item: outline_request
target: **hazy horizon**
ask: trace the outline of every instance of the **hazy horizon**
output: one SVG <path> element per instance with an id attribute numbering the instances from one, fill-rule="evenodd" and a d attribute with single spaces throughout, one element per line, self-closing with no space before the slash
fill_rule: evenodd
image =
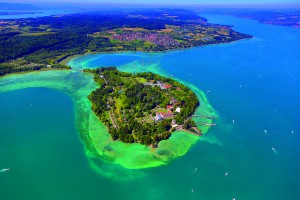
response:
<path id="1" fill-rule="evenodd" d="M 212 0 L 208 3 L 207 1 L 201 0 L 166 0 L 162 2 L 161 0 L 142 0 L 144 1 L 136 0 L 114 0 L 110 1 L 104 0 L 89 0 L 85 1 L 79 0 L 62 0 L 60 1 L 56 0 L 52 1 L 50 0 L 46 0 L 42 2 L 37 0 L 13 0 L 15 1 L 7 0 L 0 0 L 0 3 L 10 3 L 15 4 L 13 3 L 28 4 L 59 4 L 57 5 L 66 4 L 71 4 L 69 3 L 76 4 L 105 4 L 110 5 L 108 4 L 127 5 L 129 4 L 134 5 L 190 5 L 213 6 L 234 6 L 238 7 L 245 6 L 257 7 L 266 5 L 270 6 L 271 5 L 277 7 L 287 7 L 296 5 L 300 5 L 300 1 L 290 0 L 251 0 L 243 1 L 243 3 L 239 0 L 230 0 L 226 1 L 222 0 Z"/>
<path id="2" fill-rule="evenodd" d="M 19 4 L 30 4 L 36 6 L 41 9 L 45 9 L 47 7 L 52 8 L 59 7 L 64 8 L 68 7 L 74 9 L 84 4 L 86 9 L 94 8 L 93 5 L 102 5 L 104 9 L 109 6 L 118 7 L 131 7 L 141 8 L 145 6 L 148 8 L 152 8 L 166 6 L 177 8 L 180 6 L 180 8 L 192 8 L 196 9 L 203 8 L 237 8 L 237 9 L 241 8 L 275 9 L 281 9 L 279 8 L 288 9 L 300 9 L 300 2 L 294 2 L 290 1 L 289 3 L 275 2 L 263 3 L 267 1 L 263 1 L 260 3 L 247 2 L 241 3 L 234 3 L 230 1 L 225 3 L 224 2 L 220 3 L 215 2 L 203 3 L 200 1 L 194 2 L 192 3 L 187 1 L 182 3 L 181 0 L 173 1 L 174 3 L 169 2 L 171 1 L 158 2 L 160 3 L 154 1 L 150 2 L 148 0 L 141 3 L 136 1 L 134 2 L 124 1 L 126 2 L 107 2 L 103 1 L 89 0 L 83 3 L 82 0 L 75 0 L 53 1 L 44 1 L 42 2 L 34 0 L 30 1 L 26 1 L 22 0 L 16 1 L 11 2 L 11 1 L 0 0 L 0 3 Z M 73 3 L 70 1 L 74 1 Z"/>

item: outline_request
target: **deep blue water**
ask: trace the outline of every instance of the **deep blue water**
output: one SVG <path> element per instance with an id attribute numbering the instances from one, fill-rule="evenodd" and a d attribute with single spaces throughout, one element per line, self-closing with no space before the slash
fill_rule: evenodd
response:
<path id="1" fill-rule="evenodd" d="M 176 177 L 181 181 L 189 179 L 190 183 L 186 182 L 186 187 L 190 187 L 194 191 L 192 195 L 195 199 L 229 199 L 235 197 L 239 199 L 297 199 L 300 194 L 299 172 L 300 162 L 299 152 L 300 132 L 299 120 L 300 100 L 300 29 L 260 24 L 255 21 L 227 16 L 215 15 L 205 15 L 209 20 L 209 22 L 229 25 L 233 25 L 235 30 L 252 35 L 254 38 L 226 44 L 221 44 L 156 54 L 136 53 L 103 54 L 83 56 L 69 63 L 74 67 L 95 67 L 109 65 L 123 66 L 128 65 L 134 67 L 135 63 L 145 65 L 156 63 L 159 69 L 180 79 L 191 83 L 205 91 L 211 91 L 208 96 L 209 101 L 221 116 L 217 121 L 218 126 L 210 131 L 204 138 L 207 141 L 201 141 L 183 158 L 176 163 L 183 170 L 188 166 L 200 169 L 200 174 L 193 178 L 178 169 Z M 224 171 L 228 171 L 229 175 L 224 179 Z"/>
<path id="2" fill-rule="evenodd" d="M 253 39 L 239 41 L 228 44 L 222 44 L 157 54 L 129 53 L 90 55 L 73 60 L 73 67 L 80 67 L 83 62 L 89 67 L 111 65 L 122 66 L 127 64 L 134 67 L 134 63 L 146 65 L 155 63 L 159 69 L 182 80 L 193 84 L 204 91 L 210 90 L 208 97 L 211 104 L 219 113 L 219 118 L 215 121 L 218 125 L 199 140 L 186 155 L 165 166 L 141 171 L 144 176 L 123 181 L 116 181 L 96 175 L 88 166 L 83 153 L 83 147 L 78 140 L 74 126 L 74 117 L 70 99 L 63 94 L 50 90 L 32 89 L 0 94 L 0 139 L 1 153 L 0 168 L 8 166 L 16 169 L 16 172 L 0 174 L 0 199 L 22 199 L 16 190 L 21 190 L 27 199 L 83 199 L 150 199 L 234 199 L 252 200 L 257 199 L 299 199 L 300 193 L 300 155 L 300 127 L 299 123 L 300 99 L 300 29 L 260 24 L 254 21 L 227 16 L 213 15 L 205 15 L 210 22 L 233 25 L 235 30 L 253 35 Z M 33 162 L 29 159 L 31 154 L 19 149 L 21 144 L 30 147 L 37 147 L 33 150 L 43 152 L 45 144 L 41 143 L 45 138 L 50 141 L 46 143 L 49 152 L 54 151 L 57 157 L 50 157 L 46 154 L 40 156 Z M 43 175 L 41 179 L 33 179 L 35 166 L 41 166 L 38 162 L 47 162 L 43 166 L 55 166 L 60 161 L 64 168 L 58 168 L 52 174 L 49 167 L 42 174 L 43 168 L 38 168 L 38 175 Z M 29 112 L 37 103 L 43 112 L 39 113 Z M 28 173 L 20 172 L 24 163 L 30 166 Z M 39 191 L 45 191 L 29 197 L 35 190 L 34 184 L 38 185 Z M 34 131 L 36 126 L 46 127 L 44 131 Z M 45 137 L 40 139 L 32 140 L 32 137 Z M 51 126 L 47 123 L 46 118 L 51 121 Z M 26 185 L 26 189 L 22 189 L 21 184 Z M 25 154 L 26 161 L 21 162 Z M 32 121 L 31 114 L 37 122 Z M 36 101 L 31 108 L 30 103 Z M 41 95 L 45 96 L 41 101 Z M 228 176 L 223 175 L 228 172 Z"/>

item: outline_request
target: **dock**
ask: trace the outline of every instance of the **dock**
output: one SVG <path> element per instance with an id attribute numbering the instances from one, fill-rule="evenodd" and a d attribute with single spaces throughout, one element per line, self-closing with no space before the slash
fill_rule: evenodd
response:
<path id="1" fill-rule="evenodd" d="M 210 126 L 216 126 L 216 124 L 214 123 L 200 123 L 203 125 L 212 127 Z"/>
<path id="2" fill-rule="evenodd" d="M 202 134 L 200 130 L 199 131 L 197 127 L 193 127 L 193 128 L 196 132 L 196 133 L 189 130 L 185 129 L 181 126 L 180 126 L 177 128 L 175 129 L 178 130 L 183 131 L 196 136 L 201 136 Z"/>
<path id="3" fill-rule="evenodd" d="M 207 116 L 197 115 L 192 116 L 194 117 L 198 117 L 212 119 L 216 119 L 218 117 L 216 116 Z"/>

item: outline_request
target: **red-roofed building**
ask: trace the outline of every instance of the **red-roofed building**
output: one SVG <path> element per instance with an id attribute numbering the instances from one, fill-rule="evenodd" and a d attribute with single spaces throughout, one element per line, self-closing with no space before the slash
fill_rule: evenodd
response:
<path id="1" fill-rule="evenodd" d="M 169 89 L 173 86 L 170 84 L 163 84 L 163 86 L 165 89 Z"/>
<path id="2" fill-rule="evenodd" d="M 172 111 L 168 110 L 166 113 L 162 112 L 158 113 L 160 114 L 162 118 L 166 119 L 171 118 L 174 116 Z"/>
<path id="3" fill-rule="evenodd" d="M 167 109 L 169 110 L 173 109 L 173 105 L 167 105 Z"/>

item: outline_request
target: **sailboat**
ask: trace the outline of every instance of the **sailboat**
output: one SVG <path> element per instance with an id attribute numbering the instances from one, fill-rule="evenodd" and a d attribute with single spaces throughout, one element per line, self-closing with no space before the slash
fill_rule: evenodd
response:
<path id="1" fill-rule="evenodd" d="M 10 168 L 4 168 L 0 170 L 0 172 L 5 172 L 10 170 Z"/>

